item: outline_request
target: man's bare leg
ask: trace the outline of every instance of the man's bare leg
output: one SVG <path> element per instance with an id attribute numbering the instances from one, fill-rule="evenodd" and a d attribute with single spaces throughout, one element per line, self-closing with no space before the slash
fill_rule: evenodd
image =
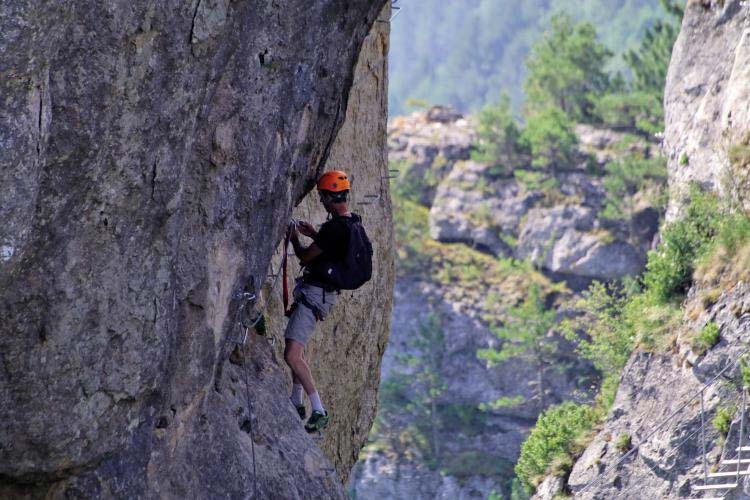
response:
<path id="1" fill-rule="evenodd" d="M 304 357 L 302 344 L 290 339 L 286 339 L 284 358 L 293 373 L 293 378 L 304 387 L 306 393 L 309 394 L 316 392 L 314 380 L 308 365 Z"/>
<path id="2" fill-rule="evenodd" d="M 301 383 L 311 402 L 314 410 L 324 412 L 324 410 L 315 386 L 314 380 L 308 365 L 304 357 L 304 348 L 300 343 L 290 339 L 286 339 L 284 357 L 286 362 L 292 371 L 294 376 Z"/>

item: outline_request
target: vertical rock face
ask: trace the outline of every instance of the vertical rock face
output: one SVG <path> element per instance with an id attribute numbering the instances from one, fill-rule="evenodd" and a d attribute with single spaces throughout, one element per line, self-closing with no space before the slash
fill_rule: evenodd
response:
<path id="1" fill-rule="evenodd" d="M 320 446 L 338 471 L 340 480 L 345 483 L 369 432 L 376 410 L 381 358 L 385 350 L 390 327 L 394 280 L 393 230 L 386 145 L 387 81 L 387 55 L 389 43 L 389 7 L 385 7 L 363 45 L 349 97 L 346 119 L 332 147 L 326 168 L 346 170 L 352 184 L 349 209 L 361 216 L 374 250 L 373 279 L 355 292 L 342 291 L 326 320 L 318 325 L 306 351 L 319 391 L 332 419 Z M 311 193 L 295 212 L 294 216 L 317 225 L 323 222 L 327 215 L 316 194 Z M 285 321 L 276 330 L 281 338 Z M 277 318 L 282 317 L 280 312 L 269 316 Z"/>
<path id="2" fill-rule="evenodd" d="M 690 1 L 687 5 L 680 35 L 674 46 L 665 91 L 665 113 L 666 123 L 664 147 L 669 160 L 670 183 L 673 192 L 668 213 L 669 220 L 677 216 L 690 182 L 695 181 L 728 194 L 739 176 L 732 170 L 728 152 L 733 145 L 747 142 L 750 129 L 750 30 L 748 5 L 740 0 L 728 0 L 723 2 Z"/>
<path id="3" fill-rule="evenodd" d="M 635 353 L 624 370 L 615 402 L 602 429 L 575 465 L 568 480 L 568 488 L 579 499 L 675 498 L 699 497 L 703 494 L 693 488 L 703 484 L 704 458 L 701 436 L 705 432 L 709 472 L 722 469 L 721 460 L 735 458 L 740 418 L 730 406 L 738 403 L 741 375 L 737 361 L 747 348 L 750 329 L 750 288 L 740 280 L 721 290 L 718 300 L 705 303 L 700 285 L 694 285 L 683 306 L 686 312 L 671 353 Z M 690 182 L 696 181 L 726 197 L 737 196 L 739 202 L 747 203 L 748 193 L 735 189 L 744 174 L 733 166 L 728 153 L 736 143 L 746 144 L 750 123 L 750 49 L 748 45 L 750 10 L 746 2 L 728 0 L 724 2 L 688 2 L 681 32 L 673 50 L 665 93 L 666 117 L 665 146 L 669 159 L 669 179 L 672 188 L 669 217 L 677 217 Z M 703 355 L 692 352 L 687 338 L 698 333 L 712 321 L 718 328 L 721 340 Z M 740 480 L 741 490 L 720 489 L 705 493 L 728 498 L 747 498 L 748 482 Z M 718 426 L 708 424 L 721 410 L 729 414 L 728 435 L 721 437 Z M 617 443 L 624 435 L 635 448 L 629 455 Z M 734 483 L 736 477 L 730 474 L 715 483 Z M 705 408 L 705 429 L 701 421 L 701 405 Z M 721 383 L 712 383 L 719 374 Z"/>
<path id="4" fill-rule="evenodd" d="M 248 348 L 230 363 L 224 362 L 238 333 L 234 319 L 239 304 L 231 299 L 236 291 L 257 292 L 290 213 L 333 151 L 346 151 L 347 139 L 334 140 L 347 110 L 347 98 L 360 48 L 384 2 L 344 1 L 230 2 L 223 0 L 148 2 L 29 2 L 0 6 L 0 215 L 0 400 L 0 496 L 99 497 L 249 497 L 255 488 L 260 497 L 339 497 L 344 494 L 324 455 L 304 433 L 286 397 L 285 375 L 271 346 L 252 334 Z M 355 428 L 350 437 L 329 437 L 325 447 L 342 473 L 366 430 Z M 389 295 L 390 267 L 387 230 L 380 240 L 383 277 L 367 293 Z M 350 121 L 362 115 L 379 124 L 385 119 L 380 94 L 356 97 L 378 104 L 378 108 L 350 112 Z M 373 395 L 357 396 L 359 426 L 369 425 Z M 370 313 L 373 336 L 381 343 L 388 322 Z M 376 349 L 356 354 L 377 370 Z M 378 208 L 382 223 L 388 224 L 386 193 Z M 330 356 L 345 357 L 345 345 L 334 344 Z M 349 392 L 334 402 L 334 408 L 349 403 Z M 384 86 L 382 63 L 372 71 Z M 380 158 L 368 161 L 368 166 L 383 169 Z M 390 302 L 382 297 L 373 303 L 387 309 Z"/>

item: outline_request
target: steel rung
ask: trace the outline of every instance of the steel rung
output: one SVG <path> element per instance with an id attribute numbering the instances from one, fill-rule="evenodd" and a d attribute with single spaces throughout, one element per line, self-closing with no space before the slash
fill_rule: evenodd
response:
<path id="1" fill-rule="evenodd" d="M 734 489 L 739 485 L 736 483 L 724 483 L 726 484 L 703 485 L 697 486 L 693 486 L 692 489 L 700 491 L 706 490 L 719 489 Z"/>
<path id="2" fill-rule="evenodd" d="M 731 477 L 739 475 L 741 476 L 748 475 L 750 474 L 750 471 L 744 470 L 738 472 L 736 471 L 725 471 L 721 472 L 709 473 L 707 477 L 711 478 L 718 477 Z"/>

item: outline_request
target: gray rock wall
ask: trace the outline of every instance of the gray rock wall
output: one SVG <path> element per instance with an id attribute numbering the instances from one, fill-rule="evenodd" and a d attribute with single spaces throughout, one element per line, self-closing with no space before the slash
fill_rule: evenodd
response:
<path id="1" fill-rule="evenodd" d="M 665 127 L 664 148 L 669 160 L 669 175 L 672 195 L 667 216 L 671 220 L 678 215 L 691 182 L 698 182 L 727 195 L 738 177 L 731 172 L 727 152 L 732 145 L 745 140 L 750 127 L 750 7 L 740 0 L 728 0 L 723 2 L 688 1 L 680 34 L 674 46 L 665 91 Z"/>
<path id="2" fill-rule="evenodd" d="M 683 305 L 685 313 L 669 353 L 635 352 L 624 370 L 614 405 L 603 427 L 575 465 L 568 480 L 568 488 L 579 498 L 613 499 L 640 498 L 694 498 L 702 495 L 691 487 L 702 484 L 702 452 L 699 390 L 729 364 L 735 362 L 746 349 L 750 335 L 750 288 L 740 281 L 711 291 L 720 295 L 714 304 L 704 302 L 701 286 L 696 284 Z M 669 157 L 669 181 L 672 188 L 668 218 L 678 217 L 690 183 L 696 181 L 718 192 L 725 198 L 739 195 L 739 201 L 747 203 L 747 193 L 734 190 L 736 178 L 731 171 L 727 151 L 748 132 L 750 101 L 750 63 L 748 47 L 748 21 L 750 10 L 746 2 L 728 0 L 724 2 L 688 2 L 681 32 L 674 48 L 665 92 L 666 124 L 664 147 Z M 721 458 L 732 458 L 737 442 L 738 414 L 732 413 L 732 425 L 726 441 L 721 438 L 711 422 L 719 409 L 726 409 L 739 403 L 739 369 L 735 366 L 704 391 L 708 472 L 732 470 L 721 464 Z M 710 320 L 719 327 L 721 341 L 704 355 L 693 352 L 688 338 L 698 333 Z M 706 497 L 747 498 L 750 490 L 746 481 L 741 481 L 741 489 L 705 492 Z M 627 433 L 638 450 L 627 456 L 615 445 L 617 438 Z M 713 482 L 733 483 L 731 478 Z"/>
<path id="3" fill-rule="evenodd" d="M 360 48 L 384 2 L 229 2 L 225 0 L 156 3 L 137 1 L 24 2 L 0 6 L 0 212 L 4 222 L 0 228 L 0 401 L 0 496 L 64 498 L 129 497 L 247 498 L 256 486 L 261 497 L 315 498 L 343 496 L 339 481 L 315 443 L 304 434 L 286 396 L 286 376 L 269 344 L 251 334 L 249 349 L 232 364 L 224 363 L 235 337 L 233 292 L 259 287 L 292 209 L 324 167 L 347 110 L 347 98 Z M 360 402 L 362 427 L 369 423 L 367 397 Z M 365 113 L 384 121 L 383 104 Z M 343 473 L 350 448 L 335 463 Z M 388 321 L 372 322 L 382 338 Z M 356 448 L 359 432 L 341 442 Z M 247 412 L 246 376 L 254 412 Z M 388 295 L 388 276 L 377 293 Z M 257 482 L 253 480 L 253 441 Z M 388 299 L 375 303 L 387 309 Z"/>

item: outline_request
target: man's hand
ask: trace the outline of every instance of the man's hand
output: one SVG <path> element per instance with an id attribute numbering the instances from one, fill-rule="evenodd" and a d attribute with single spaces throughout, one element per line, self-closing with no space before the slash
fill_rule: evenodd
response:
<path id="1" fill-rule="evenodd" d="M 305 221 L 299 221 L 297 225 L 297 230 L 298 228 L 299 233 L 308 237 L 313 238 L 318 234 L 314 227 L 309 223 Z"/>

